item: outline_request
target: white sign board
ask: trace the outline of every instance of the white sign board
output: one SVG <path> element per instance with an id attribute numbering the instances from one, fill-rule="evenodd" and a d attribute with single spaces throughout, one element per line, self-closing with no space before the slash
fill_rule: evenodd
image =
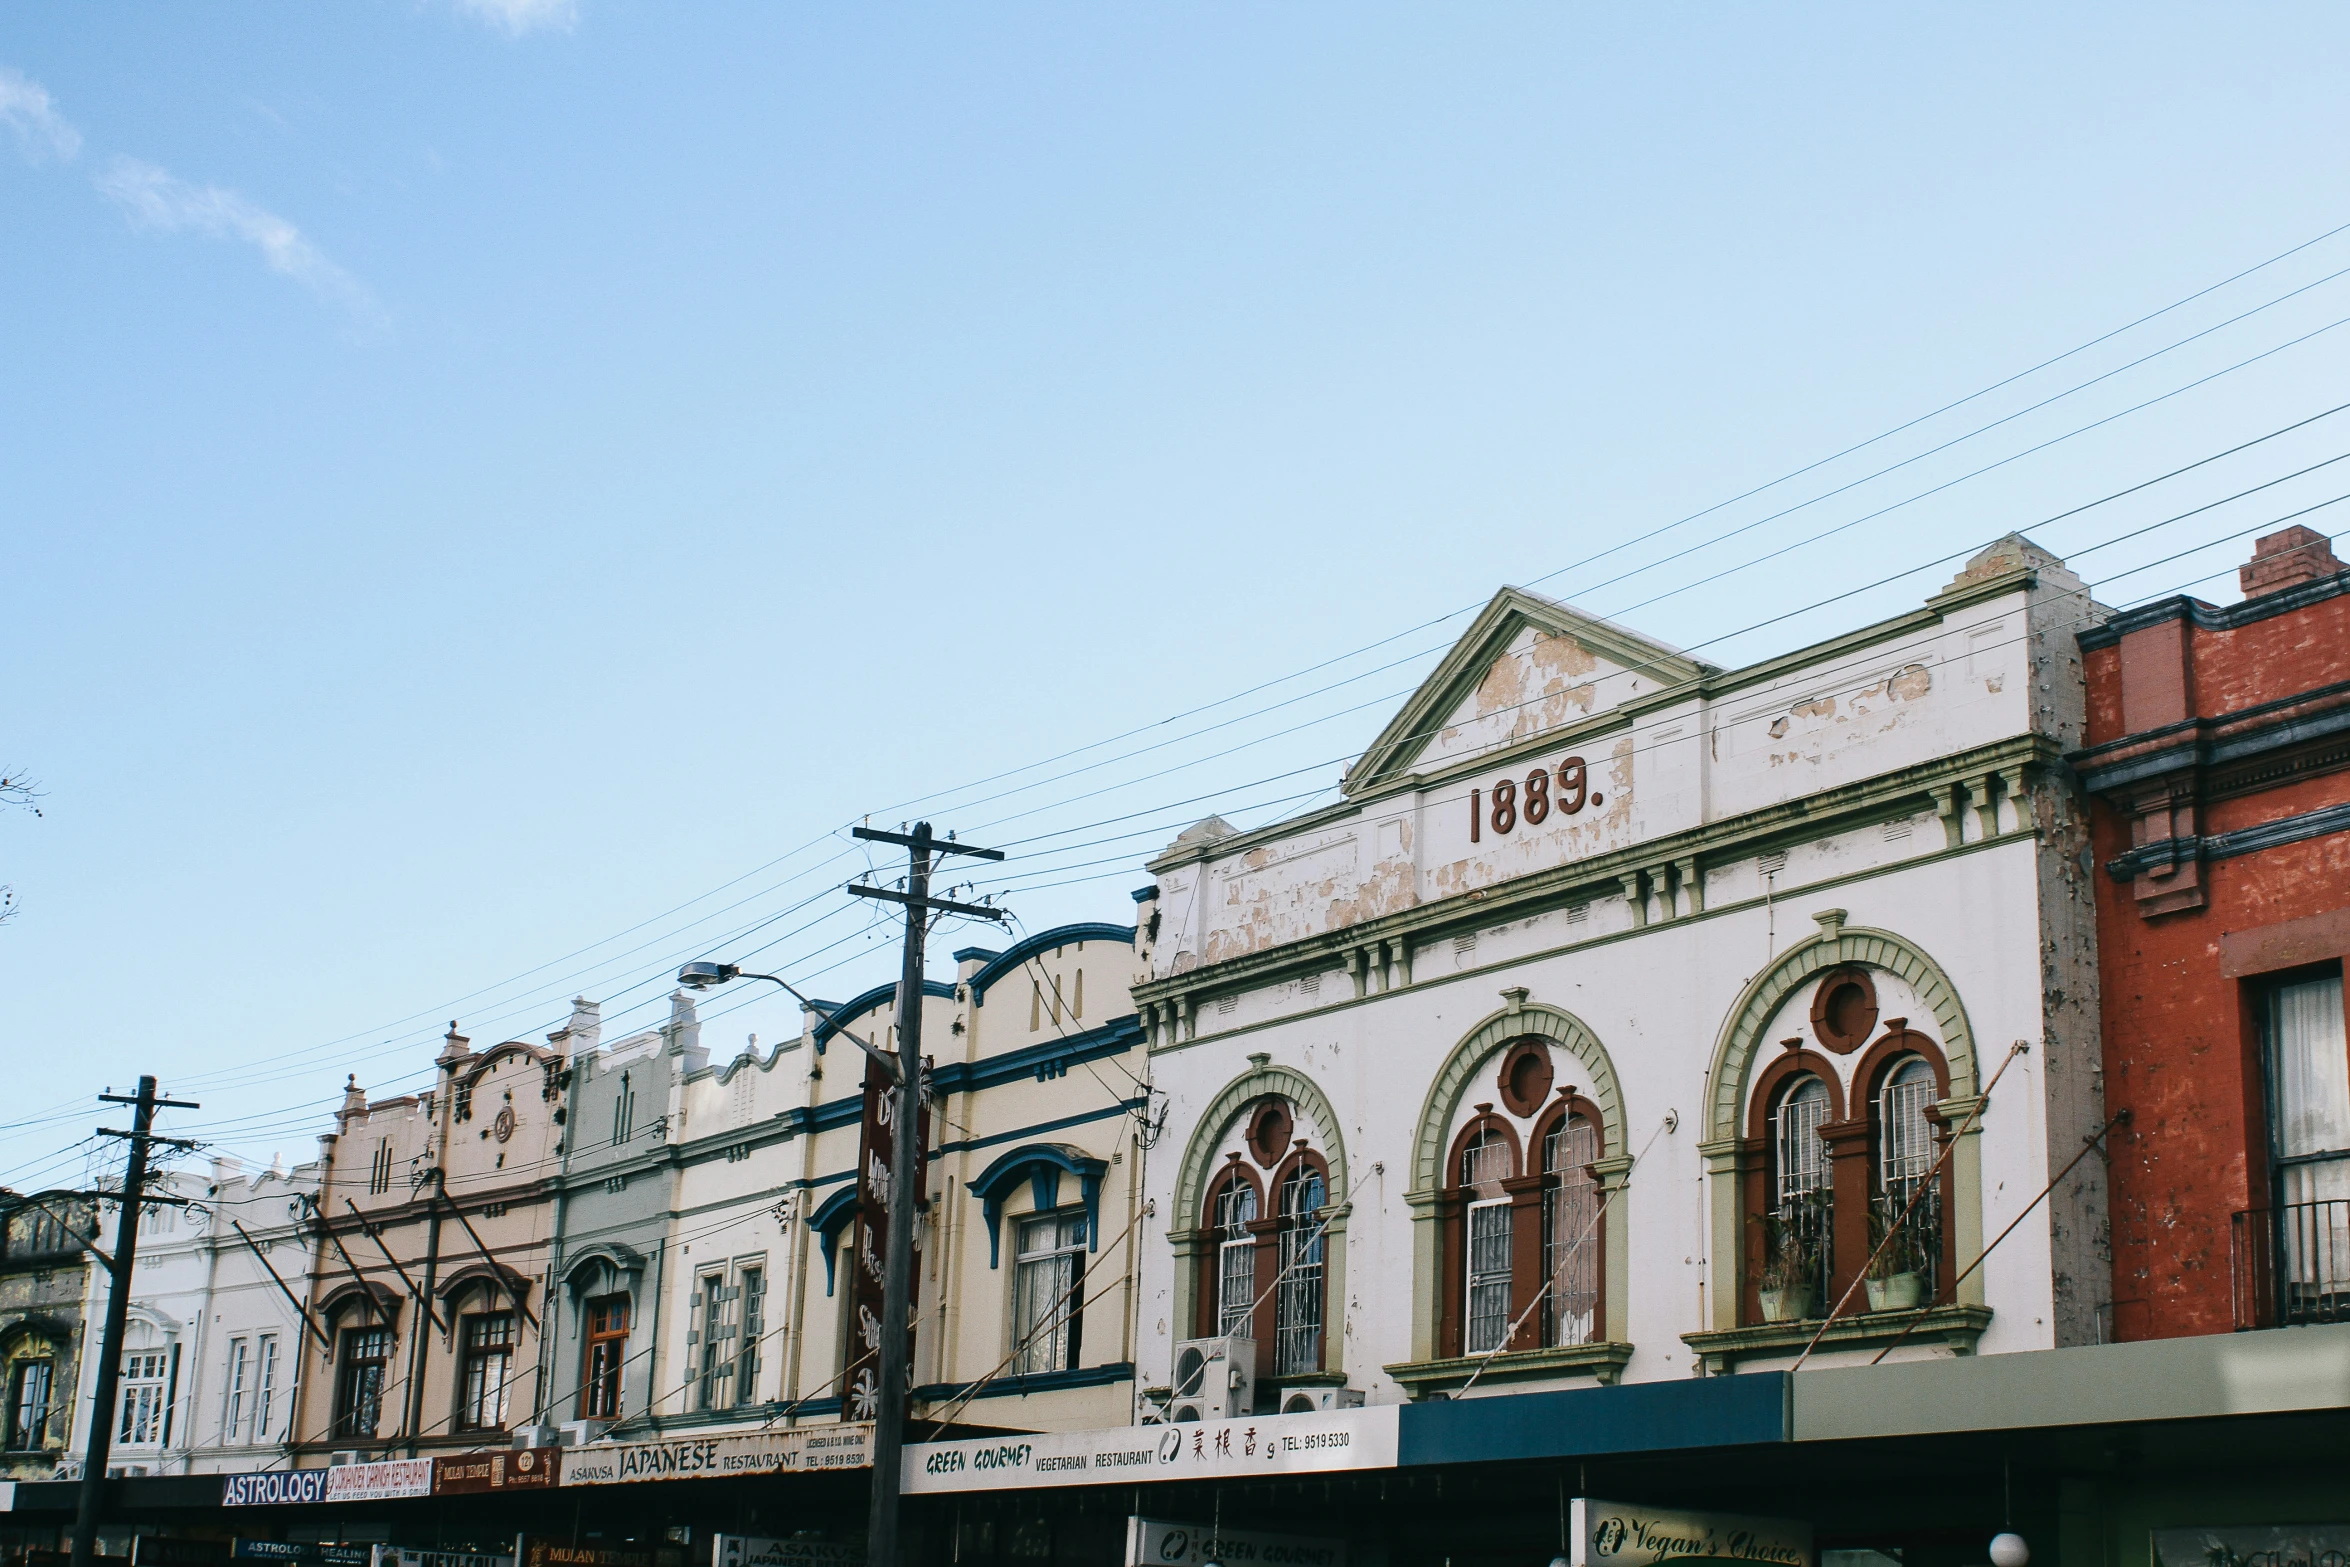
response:
<path id="1" fill-rule="evenodd" d="M 714 1567 L 862 1567 L 866 1554 L 862 1543 L 719 1534 L 714 1537 Z"/>
<path id="2" fill-rule="evenodd" d="M 328 1468 L 325 1495 L 328 1501 L 361 1501 L 426 1496 L 432 1493 L 434 1465 L 430 1457 L 341 1465 Z"/>
<path id="3" fill-rule="evenodd" d="M 16 1481 L 0 1481 L 0 1511 L 12 1511 L 14 1506 Z"/>
<path id="4" fill-rule="evenodd" d="M 2163 1529 L 2150 1531 L 2156 1567 L 2323 1567 L 2350 1559 L 2350 1523 Z"/>
<path id="5" fill-rule="evenodd" d="M 1659 1509 L 1576 1497 L 1572 1511 L 1573 1567 L 1654 1567 L 1658 1564 L 1709 1562 L 1763 1564 L 1767 1567 L 1812 1567 L 1814 1559 L 1811 1525 L 1800 1520 Z"/>
<path id="6" fill-rule="evenodd" d="M 872 1426 L 846 1423 L 635 1443 L 595 1443 L 563 1449 L 561 1482 L 565 1487 L 646 1481 L 805 1472 L 870 1466 Z"/>
<path id="7" fill-rule="evenodd" d="M 1398 1452 L 1399 1406 L 1385 1406 L 1161 1426 L 1134 1426 L 909 1445 L 904 1452 L 903 1489 L 909 1493 L 956 1492 L 1188 1479 L 1291 1475 L 1395 1467 Z"/>
<path id="8" fill-rule="evenodd" d="M 417 1549 L 378 1544 L 372 1548 L 372 1567 L 515 1567 L 516 1558 L 511 1555 Z"/>
<path id="9" fill-rule="evenodd" d="M 1229 1567 L 1345 1567 L 1347 1556 L 1344 1540 L 1235 1530 L 1217 1532 L 1208 1524 L 1193 1525 L 1138 1517 L 1129 1517 L 1125 1567 L 1201 1567 L 1212 1561 Z"/>

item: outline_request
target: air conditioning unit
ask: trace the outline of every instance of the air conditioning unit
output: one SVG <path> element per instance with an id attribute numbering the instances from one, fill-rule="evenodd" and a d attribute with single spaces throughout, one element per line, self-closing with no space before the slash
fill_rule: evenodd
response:
<path id="1" fill-rule="evenodd" d="M 1252 1338 L 1234 1336 L 1179 1341 L 1175 1344 L 1169 1422 L 1182 1423 L 1239 1418 L 1254 1412 L 1256 1347 Z"/>
<path id="2" fill-rule="evenodd" d="M 562 1423 L 558 1428 L 560 1435 L 560 1445 L 567 1446 L 583 1445 L 600 1440 L 612 1426 L 613 1422 L 599 1419 L 586 1419 Z"/>
<path id="3" fill-rule="evenodd" d="M 1279 1412 L 1283 1414 L 1316 1413 L 1364 1407 L 1365 1399 L 1362 1390 L 1345 1387 L 1314 1386 L 1287 1389 L 1282 1395 Z"/>
<path id="4" fill-rule="evenodd" d="M 357 1450 L 337 1450 L 330 1454 L 330 1467 L 353 1465 L 363 1462 L 363 1454 Z"/>

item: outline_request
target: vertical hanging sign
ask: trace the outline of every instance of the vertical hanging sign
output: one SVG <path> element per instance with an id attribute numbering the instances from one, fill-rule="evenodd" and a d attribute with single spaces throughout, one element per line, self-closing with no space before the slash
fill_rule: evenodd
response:
<path id="1" fill-rule="evenodd" d="M 844 1379 L 844 1419 L 869 1422 L 878 1415 L 879 1365 L 892 1165 L 895 1153 L 896 1084 L 881 1062 L 867 1054 L 863 1082 L 863 1109 L 858 1166 L 858 1203 L 850 1307 L 853 1330 L 847 1352 L 848 1372 Z M 927 1116 L 918 1116 L 913 1184 L 918 1213 L 926 1197 Z M 919 1290 L 908 1324 L 908 1367 L 911 1375 Z M 914 1231 L 918 1280 L 922 1233 L 918 1222 Z"/>

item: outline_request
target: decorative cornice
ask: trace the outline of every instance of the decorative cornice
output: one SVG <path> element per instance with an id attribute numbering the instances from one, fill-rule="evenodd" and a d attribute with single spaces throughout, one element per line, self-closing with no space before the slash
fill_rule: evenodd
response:
<path id="1" fill-rule="evenodd" d="M 986 992 L 1001 979 L 1024 965 L 1039 952 L 1086 941 L 1111 941 L 1133 946 L 1137 927 L 1100 922 L 1086 922 L 1055 927 L 1029 936 L 993 957 L 966 982 L 972 1006 L 983 1006 Z"/>
<path id="2" fill-rule="evenodd" d="M 2136 847 L 2110 860 L 2104 868 L 2116 883 L 2129 884 L 2145 873 L 2203 861 L 2224 860 L 2350 829 L 2350 804 L 2340 804 L 2219 834 L 2160 839 Z"/>
<path id="3" fill-rule="evenodd" d="M 2066 759 L 2092 793 L 2111 793 L 2205 769 L 2238 767 L 2313 746 L 2321 753 L 2297 759 L 2306 765 L 2284 771 L 2322 771 L 2342 764 L 2339 744 L 2350 739 L 2350 680 L 2213 716 L 2194 718 L 2129 735 L 2070 753 Z"/>
<path id="4" fill-rule="evenodd" d="M 2187 619 L 2199 630 L 2228 631 L 2311 606 L 2350 592 L 2350 572 L 2342 572 L 2222 607 L 2183 594 L 2116 614 L 2102 625 L 2078 634 L 2079 645 L 2086 651 L 2114 647 L 2125 634 L 2175 620 Z"/>
<path id="5" fill-rule="evenodd" d="M 1461 929 L 1498 925 L 1600 897 L 1620 896 L 1623 876 L 1655 869 L 1673 860 L 1694 859 L 1700 868 L 1855 829 L 1932 807 L 1935 789 L 2029 766 L 2062 773 L 2062 754 L 2047 737 L 2027 733 L 1506 881 L 1380 916 L 1375 919 L 1140 983 L 1131 992 L 1137 1004 L 1172 1004 L 1229 990 L 1245 990 L 1340 966 L 1347 950 L 1391 938 L 1422 946 Z"/>

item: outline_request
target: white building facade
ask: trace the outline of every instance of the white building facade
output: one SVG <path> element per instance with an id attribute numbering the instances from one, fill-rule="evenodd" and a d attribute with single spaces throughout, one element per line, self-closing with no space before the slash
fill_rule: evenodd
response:
<path id="1" fill-rule="evenodd" d="M 2099 613 L 2062 563 L 2015 538 L 1987 549 L 1919 610 L 1745 669 L 1720 670 L 1532 593 L 1504 589 L 1346 777 L 1342 804 L 1250 834 L 1203 822 L 1153 863 L 1136 994 L 1169 1115 L 1148 1173 L 1138 1379 L 1163 1408 L 1178 1343 L 1244 1337 L 1256 1410 L 1786 1368 L 1817 1338 L 1812 1364 L 2037 1349 L 2097 1340 L 2106 1289 L 2103 1195 L 2092 1159 L 1975 1269 L 1983 1244 L 2019 1215 L 2100 1124 L 2094 952 L 2082 818 L 2060 762 L 2083 722 L 2075 632 Z"/>

